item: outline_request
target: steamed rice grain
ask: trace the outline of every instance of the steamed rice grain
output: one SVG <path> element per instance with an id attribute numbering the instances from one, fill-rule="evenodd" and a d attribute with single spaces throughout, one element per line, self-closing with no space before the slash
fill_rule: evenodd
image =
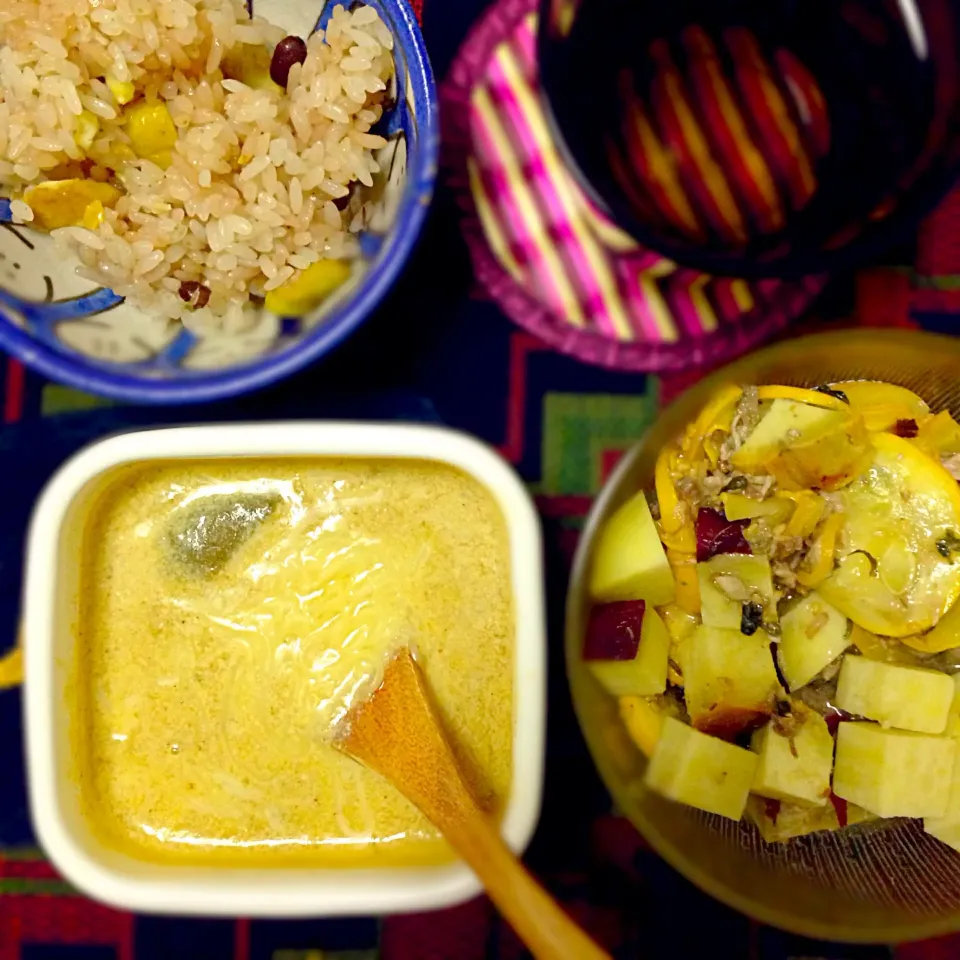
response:
<path id="1" fill-rule="evenodd" d="M 110 181 L 123 192 L 119 200 L 104 209 L 100 223 L 75 223 L 53 232 L 78 258 L 82 274 L 130 296 L 151 313 L 186 322 L 191 310 L 176 294 L 182 284 L 201 283 L 210 291 L 197 326 L 244 329 L 251 322 L 237 320 L 256 298 L 287 282 L 320 258 L 352 259 L 359 255 L 357 237 L 344 224 L 356 227 L 378 164 L 373 154 L 387 142 L 370 131 L 383 114 L 383 92 L 393 80 L 392 36 L 373 7 L 335 8 L 326 30 L 308 38 L 306 61 L 291 68 L 286 90 L 258 79 L 284 31 L 249 15 L 241 0 L 56 0 L 4 0 L 0 10 L 0 191 L 11 199 L 11 216 L 24 224 L 38 219 L 23 195 L 30 187 L 50 180 L 83 179 Z M 165 106 L 177 132 L 169 154 L 138 158 L 126 124 L 130 109 L 140 104 Z"/>

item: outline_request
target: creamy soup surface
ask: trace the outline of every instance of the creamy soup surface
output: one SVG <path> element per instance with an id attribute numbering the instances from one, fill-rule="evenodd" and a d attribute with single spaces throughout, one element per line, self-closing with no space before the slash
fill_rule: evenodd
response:
<path id="1" fill-rule="evenodd" d="M 336 723 L 356 700 L 375 690 L 390 652 L 405 643 L 415 648 L 470 782 L 490 810 L 501 809 L 511 778 L 513 621 L 507 535 L 500 509 L 484 486 L 451 467 L 416 461 L 278 460 L 155 464 L 123 475 L 98 501 L 88 524 L 82 580 L 77 691 L 79 775 L 87 814 L 108 840 L 149 859 L 260 861 L 281 859 L 322 864 L 437 863 L 450 854 L 429 823 L 390 785 L 334 749 Z"/>

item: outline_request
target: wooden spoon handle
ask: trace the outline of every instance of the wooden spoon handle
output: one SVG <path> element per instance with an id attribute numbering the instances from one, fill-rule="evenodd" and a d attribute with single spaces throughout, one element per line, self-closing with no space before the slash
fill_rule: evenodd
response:
<path id="1" fill-rule="evenodd" d="M 611 960 L 604 952 L 574 923 L 524 869 L 479 807 L 467 786 L 429 698 L 422 676 L 408 649 L 402 649 L 386 667 L 383 684 L 370 699 L 352 710 L 340 748 L 389 780 L 428 817 L 477 874 L 495 904 L 538 960 Z"/>
<path id="2" fill-rule="evenodd" d="M 476 808 L 475 814 L 458 823 L 445 825 L 445 836 L 479 877 L 491 899 L 537 960 L 610 960 L 609 954 L 599 948 L 527 871 L 505 844 L 488 819 Z"/>

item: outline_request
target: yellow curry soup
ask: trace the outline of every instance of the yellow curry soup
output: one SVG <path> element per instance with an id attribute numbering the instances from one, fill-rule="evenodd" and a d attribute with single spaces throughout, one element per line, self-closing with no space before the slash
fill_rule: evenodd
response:
<path id="1" fill-rule="evenodd" d="M 99 500 L 88 522 L 81 585 L 75 732 L 84 809 L 100 837 L 136 856 L 163 861 L 340 865 L 444 863 L 451 855 L 432 827 L 391 786 L 337 751 L 330 741 L 338 720 L 354 701 L 375 689 L 389 653 L 404 642 L 415 648 L 472 785 L 490 808 L 499 813 L 510 791 L 514 625 L 507 534 L 499 507 L 482 484 L 451 467 L 415 461 L 247 460 L 149 465 L 122 476 Z"/>

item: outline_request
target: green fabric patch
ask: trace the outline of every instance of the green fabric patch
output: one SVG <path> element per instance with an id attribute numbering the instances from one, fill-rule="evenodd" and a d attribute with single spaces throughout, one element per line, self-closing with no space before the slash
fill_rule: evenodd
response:
<path id="1" fill-rule="evenodd" d="M 604 453 L 626 450 L 639 440 L 643 433 L 653 422 L 658 409 L 657 380 L 647 377 L 647 391 L 644 395 L 600 394 L 591 395 L 548 393 L 544 398 L 542 465 L 542 481 L 538 491 L 547 495 L 589 495 L 597 492 L 602 485 Z"/>

